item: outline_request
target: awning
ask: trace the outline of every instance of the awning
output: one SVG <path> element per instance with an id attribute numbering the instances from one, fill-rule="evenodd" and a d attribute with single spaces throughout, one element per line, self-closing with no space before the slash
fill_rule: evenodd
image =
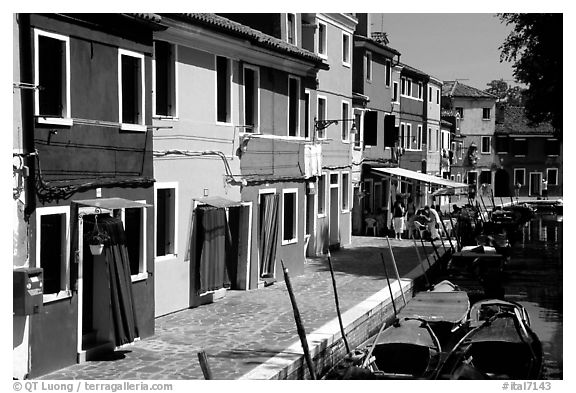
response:
<path id="1" fill-rule="evenodd" d="M 459 189 L 460 190 L 456 190 L 456 188 L 448 187 L 444 187 L 446 188 L 441 188 L 435 191 L 430 195 L 435 196 L 450 196 L 467 194 L 467 192 L 468 191 Z"/>
<path id="2" fill-rule="evenodd" d="M 152 205 L 140 202 L 133 201 L 128 199 L 113 197 L 115 198 L 100 198 L 88 200 L 84 200 L 72 201 L 81 206 L 92 207 L 100 209 L 110 210 L 119 209 L 134 208 L 138 208 L 151 207 Z"/>
<path id="3" fill-rule="evenodd" d="M 464 183 L 456 182 L 448 179 L 444 179 L 436 176 L 430 175 L 401 168 L 393 167 L 395 168 L 372 168 L 372 172 L 381 175 L 388 175 L 399 176 L 416 180 L 421 182 L 440 185 L 444 187 L 457 188 L 468 187 L 468 184 Z"/>
<path id="4" fill-rule="evenodd" d="M 216 196 L 211 196 L 207 197 L 193 198 L 200 203 L 209 205 L 214 207 L 221 208 L 225 208 L 237 206 L 241 206 L 242 202 L 240 201 L 233 201 L 222 197 Z"/>

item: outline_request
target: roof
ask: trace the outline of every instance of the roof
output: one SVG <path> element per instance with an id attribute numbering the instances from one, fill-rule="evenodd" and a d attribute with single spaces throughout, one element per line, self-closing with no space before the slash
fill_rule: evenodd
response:
<path id="1" fill-rule="evenodd" d="M 497 116 L 497 120 L 502 119 L 496 122 L 496 126 L 495 133 L 506 134 L 540 135 L 554 134 L 554 129 L 550 123 L 541 123 L 537 125 L 531 125 L 524 112 L 524 107 L 512 106 L 503 106 L 501 110 L 503 110 L 503 115 Z"/>
<path id="2" fill-rule="evenodd" d="M 409 65 L 400 62 L 399 65 L 403 67 L 403 71 L 405 70 L 411 72 L 411 73 L 421 75 L 419 76 L 429 77 L 429 74 L 426 73 Z"/>
<path id="3" fill-rule="evenodd" d="M 492 94 L 475 88 L 464 84 L 458 81 L 444 81 L 442 89 L 442 95 L 445 96 L 455 97 L 478 98 L 497 99 L 498 97 Z"/>
<path id="4" fill-rule="evenodd" d="M 153 13 L 129 13 L 125 14 L 135 18 L 141 19 L 145 21 L 149 21 L 151 22 L 158 23 L 161 21 L 161 17 L 157 14 Z"/>
<path id="5" fill-rule="evenodd" d="M 328 68 L 328 64 L 320 57 L 310 51 L 303 49 L 239 23 L 218 15 L 209 13 L 183 13 L 179 14 L 165 14 L 174 17 L 178 17 L 192 23 L 199 25 L 203 25 L 219 31 L 245 39 L 255 45 L 300 58 L 304 60 L 323 65 L 323 68 Z"/>
<path id="6" fill-rule="evenodd" d="M 395 55 L 400 55 L 400 52 L 395 49 L 390 47 L 371 38 L 360 35 L 355 34 L 354 37 L 355 40 L 360 41 L 366 42 L 375 46 L 378 48 L 383 49 L 392 53 Z"/>

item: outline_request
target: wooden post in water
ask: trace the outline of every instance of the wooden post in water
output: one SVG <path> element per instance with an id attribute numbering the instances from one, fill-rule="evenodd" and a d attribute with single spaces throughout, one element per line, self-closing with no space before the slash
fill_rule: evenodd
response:
<path id="1" fill-rule="evenodd" d="M 206 351 L 202 351 L 197 353 L 197 354 L 204 378 L 207 380 L 212 380 L 213 376 L 210 368 L 208 362 L 207 356 L 205 352 Z"/>
<path id="2" fill-rule="evenodd" d="M 407 303 L 402 287 L 399 274 L 396 263 L 395 259 L 390 242 L 388 236 L 386 236 L 386 238 L 388 245 L 389 250 L 393 264 L 394 269 L 395 273 L 400 289 L 404 304 L 405 306 Z M 382 259 L 383 264 L 385 262 L 381 253 Z"/>
<path id="3" fill-rule="evenodd" d="M 417 255 L 418 260 L 423 270 L 424 277 L 427 284 L 427 287 L 431 288 L 431 284 L 429 280 L 428 279 L 426 270 L 420 255 L 416 241 L 416 240 L 417 239 L 413 238 L 415 248 Z M 430 268 L 431 266 L 428 260 L 429 266 Z"/>
<path id="4" fill-rule="evenodd" d="M 313 363 L 311 358 L 309 349 L 306 337 L 306 333 L 303 325 L 301 319 L 300 315 L 289 277 L 288 270 L 285 266 L 281 258 L 281 263 L 287 288 L 292 306 L 298 334 L 300 339 L 306 361 L 310 375 L 311 379 L 316 380 L 316 376 Z"/>
<path id="5" fill-rule="evenodd" d="M 333 268 L 331 260 L 331 255 L 329 250 L 327 258 L 329 265 L 331 275 L 334 294 L 335 298 L 335 302 L 337 315 L 339 322 L 342 338 L 346 348 L 347 353 L 350 353 L 350 348 L 345 332 L 341 315 L 337 290 L 335 277 Z"/>

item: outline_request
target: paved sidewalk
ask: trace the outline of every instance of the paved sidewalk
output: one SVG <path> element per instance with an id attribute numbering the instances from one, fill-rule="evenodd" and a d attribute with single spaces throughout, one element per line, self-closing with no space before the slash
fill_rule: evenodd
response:
<path id="1" fill-rule="evenodd" d="M 250 291 L 228 291 L 224 298 L 212 304 L 182 311 L 156 319 L 155 335 L 118 350 L 106 359 L 74 365 L 38 378 L 45 380 L 67 379 L 176 380 L 204 379 L 196 354 L 203 349 L 207 354 L 214 379 L 239 379 L 283 351 L 299 342 L 290 301 L 284 282 L 279 282 L 269 287 Z M 385 238 L 363 237 L 354 237 L 352 245 L 332 254 L 341 311 L 349 311 L 387 286 L 380 254 L 385 256 L 388 274 L 395 277 Z M 308 334 L 336 319 L 336 315 L 332 285 L 328 264 L 325 258 L 308 259 L 303 276 L 290 277 L 303 323 Z M 417 259 L 413 241 L 405 240 L 390 240 L 401 277 L 413 279 L 422 273 L 422 268 Z M 432 248 L 428 247 L 428 254 L 433 255 Z"/>

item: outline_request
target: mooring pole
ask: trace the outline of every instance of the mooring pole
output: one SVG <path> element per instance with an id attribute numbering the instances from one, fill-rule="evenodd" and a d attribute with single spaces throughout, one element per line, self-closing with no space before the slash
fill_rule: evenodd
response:
<path id="1" fill-rule="evenodd" d="M 419 263 L 422 268 L 424 277 L 428 287 L 431 288 L 431 284 L 429 280 L 428 281 L 427 273 L 420 254 L 418 248 L 415 237 L 413 239 L 414 245 Z M 428 260 L 429 266 L 431 269 L 431 265 Z"/>
<path id="2" fill-rule="evenodd" d="M 426 245 L 425 247 L 424 240 L 421 238 L 420 238 L 423 251 L 426 257 L 427 262 L 429 266 L 430 269 L 432 265 L 430 262 L 428 254 L 426 250 Z M 414 241 L 415 243 L 415 238 Z"/>
<path id="3" fill-rule="evenodd" d="M 345 332 L 341 314 L 340 310 L 339 301 L 337 290 L 335 277 L 333 267 L 331 260 L 331 255 L 329 250 L 327 257 L 331 275 L 334 294 L 335 300 L 336 310 L 339 322 L 341 333 L 346 349 L 347 353 L 350 353 L 350 349 Z"/>
<path id="4" fill-rule="evenodd" d="M 400 276 L 397 267 L 394 254 L 393 253 L 392 248 L 387 235 L 386 238 L 388 245 L 389 252 L 392 260 L 395 273 L 399 286 L 403 300 L 405 306 L 407 303 L 402 287 L 400 279 Z M 384 259 L 382 257 L 382 263 L 384 263 Z"/>
<path id="5" fill-rule="evenodd" d="M 459 251 L 460 249 L 461 251 L 461 247 L 459 238 L 459 234 L 454 225 L 454 224 L 451 217 L 450 219 L 450 223 L 453 231 L 455 235 L 457 246 Z"/>
<path id="6" fill-rule="evenodd" d="M 206 380 L 212 380 L 213 376 L 211 371 L 205 351 L 202 351 L 197 353 L 202 372 Z"/>
<path id="7" fill-rule="evenodd" d="M 442 226 L 447 237 L 451 248 L 453 253 L 455 251 L 451 238 L 451 236 L 449 236 L 446 226 L 443 220 L 441 219 Z M 451 222 L 451 217 L 449 217 L 449 218 Z"/>
<path id="8" fill-rule="evenodd" d="M 285 266 L 282 259 L 281 263 L 287 288 L 292 306 L 298 334 L 300 339 L 306 361 L 310 375 L 311 379 L 316 380 L 316 375 L 314 370 L 314 366 L 311 358 L 309 349 L 306 337 L 306 333 L 303 325 L 301 319 L 300 315 L 289 277 L 288 270 Z"/>

